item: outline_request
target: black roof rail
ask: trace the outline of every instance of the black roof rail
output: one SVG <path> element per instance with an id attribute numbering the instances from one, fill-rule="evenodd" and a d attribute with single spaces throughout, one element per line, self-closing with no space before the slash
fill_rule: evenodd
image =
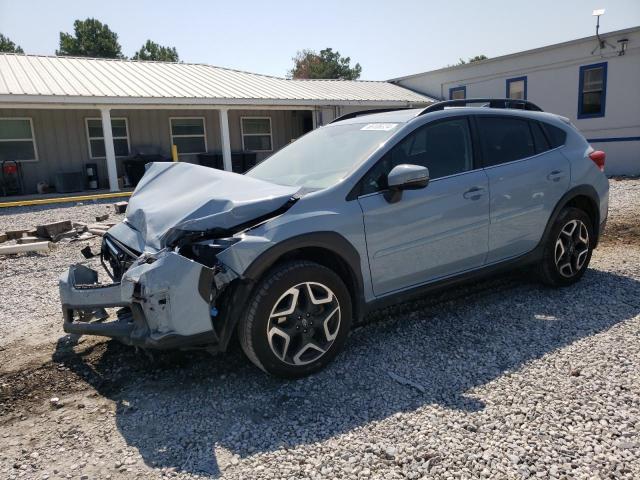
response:
<path id="1" fill-rule="evenodd" d="M 328 123 L 330 124 L 360 116 L 377 113 L 383 113 L 393 111 L 407 110 L 410 107 L 397 107 L 395 108 L 375 109 L 371 109 L 354 112 L 348 113 L 340 116 Z"/>
<path id="2" fill-rule="evenodd" d="M 472 103 L 485 103 L 484 107 L 506 109 L 519 109 L 533 111 L 544 111 L 535 104 L 526 100 L 519 99 L 497 98 L 469 98 L 467 99 L 462 99 L 442 101 L 430 105 L 422 110 L 417 116 L 423 115 L 430 112 L 442 110 L 446 107 L 464 107 Z"/>

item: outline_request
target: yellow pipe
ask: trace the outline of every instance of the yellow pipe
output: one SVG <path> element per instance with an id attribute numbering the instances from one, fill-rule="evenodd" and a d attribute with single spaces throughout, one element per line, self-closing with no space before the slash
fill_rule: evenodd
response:
<path id="1" fill-rule="evenodd" d="M 171 148 L 171 154 L 173 162 L 179 162 L 178 151 L 177 145 L 173 144 Z"/>
<path id="2" fill-rule="evenodd" d="M 8 202 L 0 202 L 0 208 L 14 207 L 21 206 L 42 205 L 60 203 L 73 202 L 91 200 L 96 200 L 113 198 L 126 197 L 130 196 L 133 192 L 117 192 L 113 193 L 85 195 L 65 197 L 61 197 L 27 200 L 20 200 Z"/>

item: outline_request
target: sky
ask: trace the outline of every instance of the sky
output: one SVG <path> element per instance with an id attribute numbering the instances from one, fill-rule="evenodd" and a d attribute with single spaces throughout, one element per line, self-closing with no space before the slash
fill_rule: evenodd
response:
<path id="1" fill-rule="evenodd" d="M 131 56 L 149 38 L 161 44 L 176 47 L 182 61 L 209 64 L 283 77 L 292 66 L 292 58 L 298 50 L 332 48 L 362 65 L 362 80 L 382 80 L 457 64 L 458 59 L 482 54 L 493 57 L 595 34 L 595 18 L 590 15 L 595 8 L 607 8 L 601 20 L 601 33 L 640 25 L 640 0 L 540 0 L 520 2 L 488 0 L 457 0 L 453 2 L 424 0 L 325 0 L 319 1 L 197 0 L 66 0 L 0 0 L 0 32 L 21 46 L 26 53 L 53 55 L 58 45 L 60 31 L 73 32 L 74 19 L 97 18 L 117 33 L 125 56 Z"/>

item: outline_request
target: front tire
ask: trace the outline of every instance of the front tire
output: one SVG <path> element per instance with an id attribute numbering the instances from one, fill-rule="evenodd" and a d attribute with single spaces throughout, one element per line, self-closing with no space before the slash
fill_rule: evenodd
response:
<path id="1" fill-rule="evenodd" d="M 305 376 L 320 370 L 336 356 L 344 345 L 352 321 L 352 306 L 349 291 L 339 276 L 330 269 L 310 261 L 292 261 L 277 266 L 266 274 L 256 287 L 247 307 L 246 313 L 238 328 L 240 344 L 247 357 L 257 366 L 269 374 L 287 378 L 295 378 Z"/>
<path id="2" fill-rule="evenodd" d="M 567 207 L 560 212 L 552 228 L 545 247 L 542 260 L 539 266 L 539 275 L 543 283 L 555 287 L 568 286 L 578 281 L 582 276 L 588 267 L 591 257 L 595 240 L 592 222 L 588 215 L 582 210 L 572 207 Z"/>

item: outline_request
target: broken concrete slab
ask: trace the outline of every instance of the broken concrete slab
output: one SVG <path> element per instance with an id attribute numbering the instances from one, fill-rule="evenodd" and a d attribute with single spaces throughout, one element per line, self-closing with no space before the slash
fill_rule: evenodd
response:
<path id="1" fill-rule="evenodd" d="M 38 236 L 45 238 L 53 239 L 60 236 L 62 234 L 68 232 L 73 229 L 71 221 L 65 221 L 57 222 L 49 224 L 40 225 L 36 228 Z"/>
<path id="2" fill-rule="evenodd" d="M 90 229 L 100 229 L 107 230 L 112 227 L 108 225 L 100 223 L 95 223 L 88 225 L 89 230 Z"/>
<path id="3" fill-rule="evenodd" d="M 72 241 L 72 242 L 84 240 L 88 240 L 96 237 L 96 235 L 91 233 L 87 231 L 76 237 L 70 240 Z"/>
<path id="4" fill-rule="evenodd" d="M 26 229 L 20 230 L 6 231 L 5 233 L 7 237 L 7 240 L 14 240 L 24 236 L 24 234 L 28 232 L 27 228 Z"/>
<path id="5" fill-rule="evenodd" d="M 78 233 L 75 229 L 71 229 L 73 230 L 66 231 L 52 237 L 51 238 L 52 241 L 57 242 L 64 239 L 70 239 L 75 237 L 79 234 Z"/>
<path id="6" fill-rule="evenodd" d="M 89 233 L 97 235 L 102 237 L 103 236 L 104 236 L 107 231 L 106 229 L 89 228 Z"/>
<path id="7" fill-rule="evenodd" d="M 8 239 L 7 235 L 4 233 L 0 233 L 0 243 L 3 243 L 7 241 Z"/>
<path id="8" fill-rule="evenodd" d="M 14 245 L 0 246 L 0 255 L 7 255 L 28 252 L 44 252 L 48 251 L 52 248 L 53 244 L 50 242 L 46 241 L 44 242 L 40 242 L 25 244 L 18 244 Z"/>
<path id="9" fill-rule="evenodd" d="M 99 215 L 95 217 L 97 222 L 102 222 L 108 219 L 109 218 L 109 214 L 102 214 L 104 215 Z"/>
<path id="10" fill-rule="evenodd" d="M 115 214 L 120 214 L 125 213 L 129 202 L 123 201 L 114 204 Z"/>
<path id="11" fill-rule="evenodd" d="M 41 238 L 33 236 L 24 236 L 16 240 L 18 244 L 26 244 L 33 243 L 41 241 L 45 241 L 46 239 Z"/>

